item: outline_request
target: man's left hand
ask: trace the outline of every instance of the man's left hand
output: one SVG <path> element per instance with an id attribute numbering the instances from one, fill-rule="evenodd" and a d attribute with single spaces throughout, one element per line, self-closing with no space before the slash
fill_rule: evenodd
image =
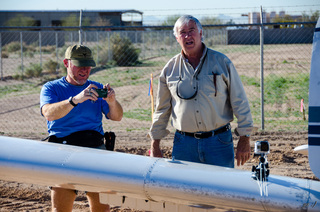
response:
<path id="1" fill-rule="evenodd" d="M 250 144 L 250 137 L 242 136 L 240 136 L 240 138 L 238 142 L 236 152 L 237 166 L 241 165 L 239 164 L 243 165 L 249 160 L 251 151 Z"/>
<path id="2" fill-rule="evenodd" d="M 109 83 L 108 82 L 105 86 L 104 84 L 104 89 L 107 89 L 108 91 L 108 96 L 106 98 L 102 98 L 108 102 L 108 104 L 112 103 L 116 101 L 115 92 L 113 88 L 111 88 Z"/>

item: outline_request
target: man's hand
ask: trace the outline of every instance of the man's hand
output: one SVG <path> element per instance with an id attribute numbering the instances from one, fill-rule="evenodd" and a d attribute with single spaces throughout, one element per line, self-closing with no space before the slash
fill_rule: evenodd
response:
<path id="1" fill-rule="evenodd" d="M 109 83 L 108 82 L 105 86 L 104 84 L 104 89 L 107 89 L 108 91 L 108 95 L 105 99 L 104 97 L 103 99 L 108 102 L 108 104 L 112 103 L 116 101 L 116 97 L 115 92 L 113 88 L 111 88 Z"/>
<path id="2" fill-rule="evenodd" d="M 237 166 L 241 165 L 239 164 L 243 165 L 249 160 L 250 156 L 251 149 L 250 146 L 250 138 L 245 136 L 240 136 L 240 138 L 238 142 L 236 152 Z"/>
<path id="3" fill-rule="evenodd" d="M 96 101 L 98 98 L 98 93 L 94 90 L 96 89 L 99 87 L 95 86 L 97 85 L 91 84 L 90 85 L 77 95 L 73 97 L 73 101 L 75 104 L 82 103 L 87 100 L 89 100 Z M 96 88 L 94 89 L 91 88 Z"/>
<path id="4" fill-rule="evenodd" d="M 163 157 L 160 147 L 160 139 L 155 139 L 157 140 L 152 140 L 151 145 L 150 153 L 150 157 Z"/>
<path id="5" fill-rule="evenodd" d="M 112 88 L 111 87 L 109 83 L 107 83 L 103 88 L 108 90 L 108 94 L 106 98 L 103 98 L 103 100 L 104 100 L 108 103 L 109 107 L 109 112 L 107 115 L 108 118 L 114 121 L 121 121 L 121 120 L 123 116 L 123 109 L 119 102 L 116 99 L 116 97 L 114 89 Z"/>

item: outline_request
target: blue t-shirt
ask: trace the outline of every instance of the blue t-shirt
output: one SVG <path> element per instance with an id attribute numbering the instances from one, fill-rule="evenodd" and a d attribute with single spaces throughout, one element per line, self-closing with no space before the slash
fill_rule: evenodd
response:
<path id="1" fill-rule="evenodd" d="M 104 132 L 102 126 L 102 120 L 103 116 L 102 113 L 106 116 L 109 112 L 109 106 L 107 102 L 101 98 L 98 98 L 98 100 L 94 102 L 88 100 L 84 102 L 79 104 L 75 107 L 65 116 L 57 120 L 51 121 L 47 121 L 49 135 L 54 135 L 60 138 L 69 135 L 74 132 L 85 130 L 94 130 L 101 133 L 103 136 Z M 52 81 L 48 82 L 44 84 L 41 90 L 40 99 L 40 108 L 42 108 L 45 104 L 49 104 L 59 102 L 67 99 L 71 96 L 75 96 L 85 89 L 91 84 L 95 85 L 99 88 L 103 88 L 102 84 L 94 81 L 88 80 L 84 85 L 80 86 L 76 86 L 71 84 L 67 82 L 65 77 Z"/>

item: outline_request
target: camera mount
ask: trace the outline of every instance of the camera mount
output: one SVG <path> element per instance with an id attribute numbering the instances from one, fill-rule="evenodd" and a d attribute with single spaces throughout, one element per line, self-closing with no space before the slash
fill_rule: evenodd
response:
<path id="1" fill-rule="evenodd" d="M 258 141 L 255 143 L 255 147 L 254 156 L 259 156 L 259 163 L 257 166 L 253 166 L 252 169 L 252 178 L 259 181 L 268 181 L 269 172 L 269 165 L 267 160 L 267 156 L 270 152 L 269 148 L 269 144 L 268 141 Z"/>

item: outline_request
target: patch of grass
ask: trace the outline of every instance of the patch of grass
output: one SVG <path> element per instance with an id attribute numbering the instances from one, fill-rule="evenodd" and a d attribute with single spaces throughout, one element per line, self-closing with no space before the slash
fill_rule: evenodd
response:
<path id="1" fill-rule="evenodd" d="M 143 127 L 141 128 L 126 128 L 127 133 L 128 132 L 137 131 L 146 131 L 150 129 L 148 128 Z"/>
<path id="2" fill-rule="evenodd" d="M 281 104 L 288 100 L 292 95 L 295 99 L 299 100 L 303 98 L 307 103 L 308 99 L 309 77 L 309 75 L 307 74 L 297 74 L 293 75 L 283 76 L 273 75 L 269 75 L 265 80 L 265 96 L 266 102 L 273 104 L 275 103 L 280 104 Z"/>
<path id="3" fill-rule="evenodd" d="M 293 98 L 299 100 L 303 98 L 307 103 L 308 99 L 309 79 L 309 74 L 302 74 L 298 74 L 284 75 L 278 76 L 280 75 L 269 75 L 265 78 L 264 82 L 264 86 L 265 102 L 273 104 L 277 103 L 281 104 L 287 100 Z M 249 77 L 242 75 L 240 77 L 244 86 L 254 86 L 260 90 L 260 78 Z"/>
<path id="4" fill-rule="evenodd" d="M 149 80 L 150 73 L 154 72 L 153 71 L 152 69 L 144 70 L 139 69 L 135 68 L 132 69 L 122 70 L 119 68 L 110 68 L 112 69 L 107 69 L 103 71 L 98 75 L 91 75 L 89 79 L 103 83 L 108 82 L 113 86 L 111 87 L 119 87 L 127 85 L 135 85 L 148 84 Z"/>
<path id="5" fill-rule="evenodd" d="M 134 109 L 127 112 L 124 112 L 124 117 L 138 120 L 143 121 L 150 121 L 152 120 L 151 115 L 151 109 Z"/>
<path id="6" fill-rule="evenodd" d="M 27 93 L 40 93 L 40 88 L 32 84 L 25 82 L 27 83 L 15 84 L 17 85 L 4 86 L 0 86 L 0 98 L 3 98 L 9 95 L 16 95 L 14 96 L 25 95 L 27 91 Z"/>
<path id="7" fill-rule="evenodd" d="M 259 52 L 260 50 L 260 46 L 258 45 L 219 45 L 217 46 L 216 46 L 211 47 L 215 50 L 224 54 L 233 53 L 241 52 L 242 53 L 252 53 Z"/>
<path id="8" fill-rule="evenodd" d="M 298 129 L 298 131 L 307 131 L 308 129 L 308 122 L 303 120 L 304 119 L 298 120 L 287 119 L 269 118 L 271 119 L 266 119 L 265 122 L 266 129 L 264 130 L 269 130 L 276 131 L 281 125 L 281 130 L 284 131 L 291 131 L 294 129 Z"/>
<path id="9" fill-rule="evenodd" d="M 297 73 L 298 74 L 282 75 L 269 75 L 265 77 L 264 86 L 264 95 L 265 130 L 276 130 L 280 125 L 282 130 L 292 130 L 292 128 L 301 128 L 301 130 L 307 130 L 307 121 L 303 120 L 303 115 L 300 111 L 300 100 L 303 99 L 306 106 L 308 103 L 309 74 L 305 74 Z M 253 116 L 255 125 L 261 124 L 261 103 L 260 96 L 251 96 L 247 94 L 250 99 L 250 107 L 252 115 Z M 244 86 L 253 86 L 252 89 L 256 89 L 256 93 L 260 93 L 260 78 L 255 77 L 240 76 Z"/>
<path id="10" fill-rule="evenodd" d="M 260 80 L 259 78 L 244 76 L 246 75 L 241 75 L 240 77 L 242 82 L 244 85 L 253 86 L 260 87 Z"/>

